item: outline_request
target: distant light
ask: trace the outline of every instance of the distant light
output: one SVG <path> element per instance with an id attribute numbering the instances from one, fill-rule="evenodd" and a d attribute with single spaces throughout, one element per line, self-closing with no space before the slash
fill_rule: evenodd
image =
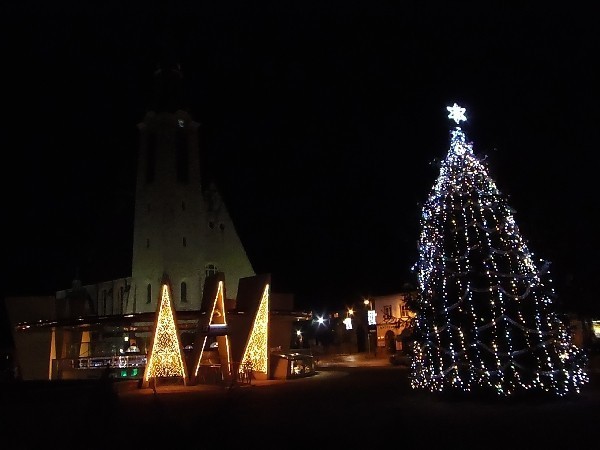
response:
<path id="1" fill-rule="evenodd" d="M 353 315 L 354 313 L 353 309 L 351 307 L 349 310 L 348 308 L 348 313 L 349 315 Z"/>
<path id="2" fill-rule="evenodd" d="M 374 310 L 370 310 L 367 312 L 368 316 L 368 325 L 376 325 L 376 311 Z"/>
<path id="3" fill-rule="evenodd" d="M 346 317 L 343 322 L 345 325 L 346 326 L 346 330 L 351 330 L 352 328 L 352 320 L 350 317 Z"/>

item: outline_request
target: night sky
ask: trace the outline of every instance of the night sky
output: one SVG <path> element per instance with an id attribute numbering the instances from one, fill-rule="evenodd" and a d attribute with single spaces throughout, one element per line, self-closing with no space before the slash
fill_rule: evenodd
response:
<path id="1" fill-rule="evenodd" d="M 151 99 L 152 73 L 160 61 L 178 61 L 184 74 L 186 108 L 201 125 L 201 140 L 213 178 L 222 194 L 256 272 L 272 274 L 273 290 L 295 293 L 299 307 L 336 308 L 368 296 L 398 292 L 413 277 L 410 268 L 416 260 L 420 210 L 438 174 L 436 162 L 446 157 L 452 123 L 445 108 L 455 102 L 467 108 L 465 129 L 477 155 L 486 156 L 492 176 L 515 210 L 516 221 L 536 257 L 549 259 L 560 301 L 570 309 L 597 308 L 598 299 L 591 286 L 600 269 L 598 264 L 596 163 L 598 147 L 597 128 L 599 38 L 593 10 L 571 10 L 570 5 L 458 8 L 427 2 L 236 2 L 101 2 L 95 10 L 85 2 L 57 2 L 5 4 L 0 7 L 3 63 L 3 110 L 5 268 L 5 295 L 50 294 L 69 287 L 75 275 L 88 284 L 131 275 L 131 261 L 137 128 Z"/>

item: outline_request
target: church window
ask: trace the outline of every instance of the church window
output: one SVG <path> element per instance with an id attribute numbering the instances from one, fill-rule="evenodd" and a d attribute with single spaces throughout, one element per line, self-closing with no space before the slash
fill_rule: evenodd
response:
<path id="1" fill-rule="evenodd" d="M 148 284 L 147 287 L 147 294 L 146 303 L 149 304 L 151 303 L 152 295 L 152 288 L 151 284 Z"/>
<path id="2" fill-rule="evenodd" d="M 182 240 L 183 247 L 186 247 L 187 244 L 186 237 L 183 237 Z"/>
<path id="3" fill-rule="evenodd" d="M 155 177 L 156 161 L 156 144 L 157 138 L 155 133 L 149 133 L 147 136 L 146 161 L 146 183 L 152 183 Z"/>
<path id="4" fill-rule="evenodd" d="M 218 271 L 218 269 L 216 265 L 211 263 L 212 264 L 207 264 L 205 267 L 205 274 L 206 278 L 217 273 Z"/>
<path id="5" fill-rule="evenodd" d="M 209 221 L 209 227 L 210 229 L 214 229 L 215 224 L 213 223 L 215 222 Z"/>
<path id="6" fill-rule="evenodd" d="M 186 282 L 181 282 L 180 291 L 181 289 L 181 302 L 187 302 L 187 286 Z"/>
<path id="7" fill-rule="evenodd" d="M 177 181 L 183 183 L 188 183 L 188 159 L 187 136 L 185 129 L 179 129 L 176 134 L 176 159 Z"/>
<path id="8" fill-rule="evenodd" d="M 226 226 L 222 223 L 220 223 L 219 227 L 221 231 L 224 231 L 225 227 Z"/>
<path id="9" fill-rule="evenodd" d="M 149 248 L 150 246 L 150 240 L 148 237 L 146 240 L 146 247 Z"/>

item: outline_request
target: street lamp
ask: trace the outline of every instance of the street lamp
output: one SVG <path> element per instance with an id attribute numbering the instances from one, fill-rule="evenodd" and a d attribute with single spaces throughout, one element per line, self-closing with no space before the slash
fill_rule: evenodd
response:
<path id="1" fill-rule="evenodd" d="M 369 357 L 371 353 L 370 346 L 371 348 L 370 326 L 376 324 L 374 316 L 374 312 L 372 309 L 372 303 L 370 299 L 364 299 L 363 303 L 367 309 L 367 337 L 368 353 Z"/>

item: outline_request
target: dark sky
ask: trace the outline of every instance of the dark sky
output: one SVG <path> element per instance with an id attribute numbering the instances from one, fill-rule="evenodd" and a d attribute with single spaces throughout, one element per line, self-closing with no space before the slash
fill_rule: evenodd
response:
<path id="1" fill-rule="evenodd" d="M 558 293 L 571 308 L 596 304 L 591 279 L 599 273 L 597 227 L 597 128 L 599 38 L 592 8 L 575 10 L 567 4 L 512 8 L 491 6 L 494 2 L 476 8 L 441 6 L 431 2 L 280 2 L 100 2 L 95 10 L 86 2 L 57 2 L 5 4 L 0 7 L 3 66 L 5 237 L 6 295 L 49 294 L 68 287 L 77 272 L 85 285 L 130 275 L 137 127 L 149 102 L 153 69 L 166 57 L 179 61 L 184 75 L 188 111 L 202 124 L 201 139 L 216 182 L 223 195 L 256 272 L 271 272 L 274 290 L 295 292 L 300 305 L 337 307 L 365 296 L 397 292 L 412 276 L 410 268 L 416 260 L 420 208 L 438 174 L 436 163 L 448 151 L 450 122 L 445 107 L 455 102 L 467 108 L 466 130 L 477 155 L 487 155 L 491 173 L 516 210 L 516 220 L 535 255 L 552 261 Z"/>

